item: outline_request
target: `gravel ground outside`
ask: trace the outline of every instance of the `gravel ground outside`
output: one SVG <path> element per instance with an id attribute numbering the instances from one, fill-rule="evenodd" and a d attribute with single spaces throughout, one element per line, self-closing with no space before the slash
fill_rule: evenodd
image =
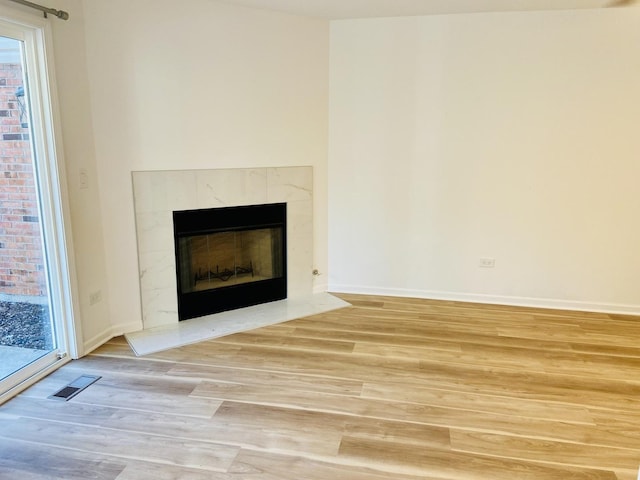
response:
<path id="1" fill-rule="evenodd" d="M 49 317 L 49 311 L 48 306 L 44 305 L 16 302 L 4 302 L 0 301 L 0 345 L 20 347 L 43 350 L 51 350 L 53 346 L 51 327 Z"/>

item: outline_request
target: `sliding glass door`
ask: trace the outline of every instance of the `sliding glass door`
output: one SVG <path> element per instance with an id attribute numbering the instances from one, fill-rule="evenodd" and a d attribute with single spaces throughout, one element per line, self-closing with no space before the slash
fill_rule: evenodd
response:
<path id="1" fill-rule="evenodd" d="M 31 378 L 51 368 L 67 355 L 68 326 L 72 325 L 70 296 L 58 173 L 44 44 L 43 30 L 0 18 L 0 402 Z"/>

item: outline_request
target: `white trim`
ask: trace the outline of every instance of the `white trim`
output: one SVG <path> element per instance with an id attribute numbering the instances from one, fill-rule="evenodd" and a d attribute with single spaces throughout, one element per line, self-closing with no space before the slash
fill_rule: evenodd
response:
<path id="1" fill-rule="evenodd" d="M 103 345 L 114 337 L 121 336 L 127 333 L 139 331 L 140 329 L 140 322 L 138 321 L 116 325 L 107 329 L 84 342 L 83 346 L 84 356 Z"/>
<path id="2" fill-rule="evenodd" d="M 60 321 L 57 326 L 62 329 L 60 348 L 76 359 L 82 355 L 77 328 L 80 322 L 74 320 L 79 310 L 78 305 L 74 301 L 77 295 L 73 257 L 67 254 L 73 250 L 63 153 L 60 122 L 55 91 L 52 50 L 47 48 L 52 42 L 50 27 L 48 22 L 32 27 L 32 41 L 25 41 L 25 49 L 31 49 L 30 55 L 26 55 L 25 66 L 30 74 L 27 78 L 32 120 L 32 142 L 35 160 L 38 169 L 39 193 L 42 209 L 52 215 L 43 215 L 41 219 L 46 247 L 50 292 L 50 307 Z"/>
<path id="3" fill-rule="evenodd" d="M 322 282 L 324 283 L 318 284 L 313 286 L 313 294 L 317 294 L 324 293 L 328 292 L 328 285 L 326 282 Z"/>
<path id="4" fill-rule="evenodd" d="M 0 392 L 0 405 L 9 400 L 20 393 L 65 364 L 71 361 L 71 357 L 67 356 L 65 358 L 59 359 L 53 363 L 50 363 L 45 367 L 41 369 L 13 387 L 5 392 L 4 393 Z"/>
<path id="5" fill-rule="evenodd" d="M 59 246 L 61 283 L 64 291 L 63 297 L 65 313 L 64 321 L 65 333 L 65 341 L 69 355 L 75 360 L 85 355 L 82 346 L 82 331 L 81 312 L 76 271 L 71 220 L 71 213 L 62 137 L 62 122 L 60 114 L 53 54 L 53 40 L 50 26 L 47 22 L 44 31 L 44 58 L 47 70 L 44 80 L 48 82 L 48 87 L 47 91 L 51 117 L 47 119 L 52 129 L 49 140 L 50 154 L 55 160 L 56 173 L 52 181 L 55 191 L 55 198 L 59 200 L 56 209 L 56 216 L 60 221 L 56 230 L 60 242 Z"/>
<path id="6" fill-rule="evenodd" d="M 113 328 L 109 328 L 97 335 L 89 339 L 84 342 L 82 347 L 84 355 L 87 355 L 113 338 L 119 335 Z"/>
<path id="7" fill-rule="evenodd" d="M 82 355 L 79 309 L 73 258 L 69 253 L 73 251 L 69 210 L 61 135 L 61 128 L 54 76 L 52 49 L 53 42 L 49 22 L 13 11 L 10 16 L 2 15 L 1 35 L 9 36 L 22 41 L 25 84 L 28 92 L 31 126 L 30 136 L 36 175 L 43 241 L 46 245 L 45 253 L 48 284 L 49 307 L 56 324 L 57 349 L 9 377 L 3 387 L 15 382 L 15 386 L 0 394 L 0 402 L 20 392 L 73 357 L 77 358 Z"/>
<path id="8" fill-rule="evenodd" d="M 609 304 L 592 302 L 574 301 L 543 298 L 505 296 L 451 292 L 373 287 L 334 284 L 329 286 L 329 292 L 402 297 L 465 302 L 538 308 L 580 311 L 616 314 L 635 315 L 640 315 L 640 305 Z"/>
<path id="9" fill-rule="evenodd" d="M 61 281 L 59 292 L 48 292 L 59 306 L 58 316 L 63 319 L 61 335 L 65 344 L 64 350 L 73 358 L 79 358 L 84 355 L 81 340 L 82 336 L 80 310 L 74 257 L 68 252 L 74 252 L 72 236 L 70 213 L 61 130 L 62 130 L 58 104 L 53 55 L 53 41 L 50 23 L 40 16 L 35 16 L 32 11 L 24 11 L 18 8 L 6 8 L 10 13 L 0 15 L 0 20 L 5 22 L 4 31 L 25 42 L 25 49 L 31 48 L 31 61 L 24 66 L 29 72 L 29 94 L 32 110 L 40 113 L 44 124 L 39 123 L 40 119 L 38 115 L 32 115 L 33 125 L 32 138 L 35 155 L 45 157 L 38 162 L 38 168 L 45 167 L 46 171 L 40 174 L 47 176 L 46 191 L 40 191 L 41 195 L 47 194 L 50 204 L 44 206 L 53 209 L 57 220 L 45 228 L 49 248 L 61 258 L 53 265 L 56 272 L 56 281 Z"/>

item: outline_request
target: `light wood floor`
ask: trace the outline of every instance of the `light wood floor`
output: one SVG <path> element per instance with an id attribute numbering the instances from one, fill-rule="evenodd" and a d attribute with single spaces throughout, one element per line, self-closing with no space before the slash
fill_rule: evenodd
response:
<path id="1" fill-rule="evenodd" d="M 640 317 L 388 298 L 341 295 L 352 307 L 136 359 L 122 338 L 117 338 L 82 360 L 72 362 L 0 408 L 0 478 L 4 479 L 233 480 L 334 480 L 485 479 L 532 480 L 607 479 L 636 480 L 640 459 Z M 103 378 L 67 403 L 45 399 L 80 374 L 99 374 Z"/>

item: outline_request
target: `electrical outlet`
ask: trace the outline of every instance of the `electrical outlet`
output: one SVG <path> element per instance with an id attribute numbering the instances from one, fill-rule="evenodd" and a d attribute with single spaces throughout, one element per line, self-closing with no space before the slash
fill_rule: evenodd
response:
<path id="1" fill-rule="evenodd" d="M 495 266 L 495 259 L 493 258 L 485 257 L 481 257 L 479 262 L 479 266 L 483 268 L 494 268 Z"/>
<path id="2" fill-rule="evenodd" d="M 102 300 L 102 294 L 101 290 L 96 290 L 98 291 L 92 292 L 89 296 L 89 303 L 90 305 L 94 305 L 98 303 Z"/>

